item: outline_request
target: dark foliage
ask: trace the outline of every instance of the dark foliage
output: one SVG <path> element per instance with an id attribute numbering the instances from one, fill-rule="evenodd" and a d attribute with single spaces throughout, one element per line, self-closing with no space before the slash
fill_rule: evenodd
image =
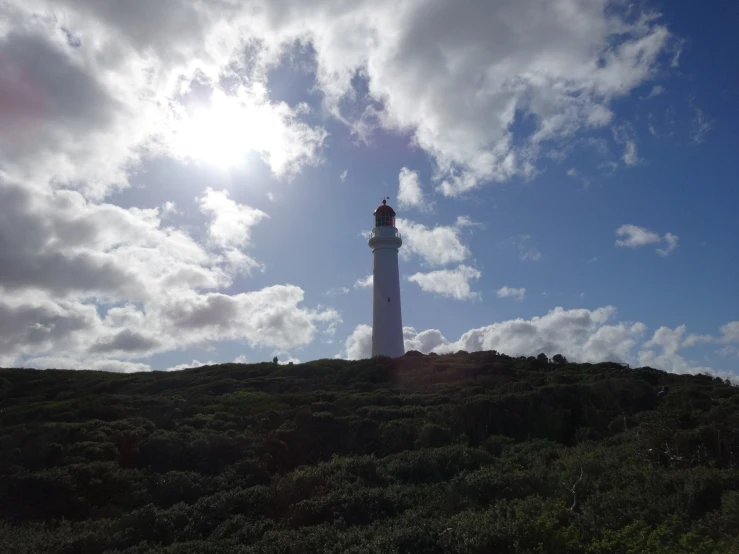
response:
<path id="1" fill-rule="evenodd" d="M 82 371 L 0 369 L 0 551 L 11 553 L 201 554 L 214 553 L 555 553 L 734 553 L 739 542 L 739 389 L 714 377 L 669 374 L 649 368 L 630 369 L 618 364 L 572 364 L 560 355 L 513 358 L 492 351 L 433 356 L 412 352 L 401 358 L 358 361 L 321 360 L 305 364 L 228 364 L 168 373 L 124 375 Z M 664 386 L 670 393 L 657 397 Z"/>

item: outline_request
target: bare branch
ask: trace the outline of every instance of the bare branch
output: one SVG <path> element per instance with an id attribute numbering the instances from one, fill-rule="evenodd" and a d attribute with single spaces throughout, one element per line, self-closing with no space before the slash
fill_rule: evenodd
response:
<path id="1" fill-rule="evenodd" d="M 573 495 L 573 502 L 570 508 L 570 511 L 575 511 L 578 509 L 579 505 L 577 497 L 577 487 L 582 480 L 584 475 L 584 470 L 579 456 L 577 460 L 580 468 L 580 473 L 579 477 L 575 483 L 569 488 L 563 483 L 562 484 L 566 491 L 567 491 Z"/>

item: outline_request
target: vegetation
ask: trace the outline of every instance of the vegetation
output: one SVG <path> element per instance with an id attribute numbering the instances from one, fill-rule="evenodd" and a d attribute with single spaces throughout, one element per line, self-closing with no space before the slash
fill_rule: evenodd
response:
<path id="1" fill-rule="evenodd" d="M 739 388 L 709 376 L 673 375 L 649 368 L 630 369 L 617 364 L 572 364 L 562 357 L 512 358 L 492 351 L 428 357 L 412 352 L 401 358 L 357 361 L 323 360 L 297 365 L 227 364 L 173 372 L 126 375 L 87 371 L 0 369 L 0 551 L 11 553 L 205 554 L 210 553 L 548 553 L 739 553 Z M 656 396 L 663 385 L 670 388 L 666 397 Z"/>

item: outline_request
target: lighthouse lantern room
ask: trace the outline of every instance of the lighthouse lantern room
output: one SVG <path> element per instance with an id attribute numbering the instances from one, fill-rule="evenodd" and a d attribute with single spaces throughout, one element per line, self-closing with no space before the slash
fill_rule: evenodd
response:
<path id="1" fill-rule="evenodd" d="M 384 199 L 381 205 L 374 211 L 375 226 L 370 234 L 368 243 L 374 255 L 373 284 L 373 315 L 372 356 L 383 355 L 393 357 L 398 357 L 404 354 L 399 277 L 398 254 L 402 241 L 400 234 L 395 226 L 395 212 Z"/>

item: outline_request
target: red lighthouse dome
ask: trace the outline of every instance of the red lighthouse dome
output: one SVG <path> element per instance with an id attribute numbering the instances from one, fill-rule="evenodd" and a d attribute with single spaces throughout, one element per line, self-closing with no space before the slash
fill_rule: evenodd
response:
<path id="1" fill-rule="evenodd" d="M 385 199 L 383 199 L 382 204 L 376 209 L 374 213 L 375 219 L 375 227 L 394 227 L 394 221 L 396 214 L 392 208 L 387 204 Z"/>

